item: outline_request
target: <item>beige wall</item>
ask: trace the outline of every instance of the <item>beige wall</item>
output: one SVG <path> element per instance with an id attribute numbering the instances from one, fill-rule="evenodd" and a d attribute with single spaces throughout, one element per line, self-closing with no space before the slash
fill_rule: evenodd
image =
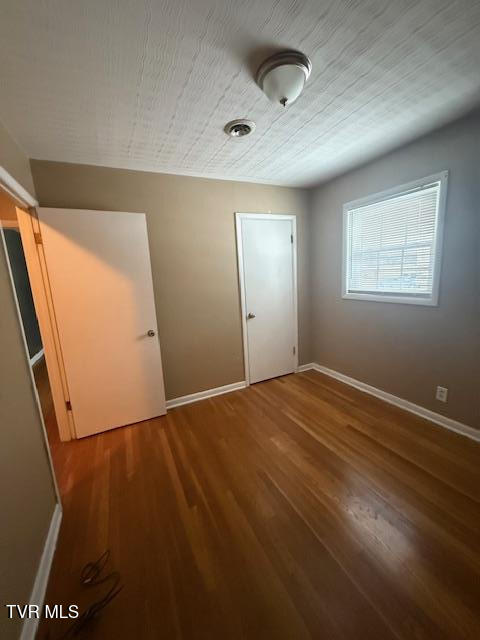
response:
<path id="1" fill-rule="evenodd" d="M 167 397 L 172 398 L 239 381 L 244 379 L 241 325 L 235 238 L 234 215 L 235 211 L 292 213 L 297 214 L 299 255 L 298 277 L 299 285 L 299 362 L 309 362 L 310 356 L 307 231 L 308 215 L 308 195 L 304 190 L 224 181 L 33 160 L 31 164 L 37 196 L 42 206 L 146 212 L 147 217 L 153 276 Z"/>
<path id="2" fill-rule="evenodd" d="M 314 192 L 310 251 L 312 258 L 312 352 L 314 360 L 323 365 L 474 427 L 480 428 L 480 319 L 479 296 L 480 256 L 480 111 L 319 188 Z M 445 169 L 450 171 L 448 189 L 439 306 L 432 307 L 347 300 L 341 299 L 342 205 L 347 202 Z M 446 386 L 449 390 L 448 405 L 434 400 L 436 385 Z"/>
<path id="3" fill-rule="evenodd" d="M 18 637 L 20 632 L 20 620 L 7 620 L 4 603 L 27 603 L 30 596 L 56 500 L 38 408 L 36 402 L 15 304 L 3 246 L 0 249 L 0 429 L 0 535 L 0 637 L 5 640 Z M 28 179 L 28 164 L 12 140 L 7 140 L 0 126 L 0 165 L 7 169 L 21 183 L 32 192 L 32 179 Z M 8 200 L 0 198 L 0 217 L 11 217 Z"/>
<path id="4" fill-rule="evenodd" d="M 480 115 L 476 113 L 312 191 L 41 161 L 31 161 L 37 195 L 43 206 L 140 211 L 147 213 L 155 292 L 165 372 L 167 397 L 171 398 L 244 379 L 233 215 L 235 211 L 296 212 L 299 224 L 299 286 L 300 362 L 314 361 L 470 425 L 480 427 L 478 392 L 479 363 L 479 229 L 480 174 L 477 151 L 480 145 Z M 445 169 L 450 170 L 439 307 L 433 307 L 341 300 L 342 206 L 345 202 Z M 445 405 L 433 399 L 436 385 L 449 387 L 449 402 Z"/>

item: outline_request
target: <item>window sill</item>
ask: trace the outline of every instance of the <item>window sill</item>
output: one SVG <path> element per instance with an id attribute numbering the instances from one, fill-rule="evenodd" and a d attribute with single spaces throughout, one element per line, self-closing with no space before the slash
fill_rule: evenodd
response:
<path id="1" fill-rule="evenodd" d="M 344 293 L 342 296 L 343 299 L 360 300 L 372 302 L 378 302 L 402 304 L 408 304 L 426 306 L 438 306 L 438 301 L 433 298 L 403 297 L 404 296 L 386 295 L 364 294 L 356 293 Z"/>

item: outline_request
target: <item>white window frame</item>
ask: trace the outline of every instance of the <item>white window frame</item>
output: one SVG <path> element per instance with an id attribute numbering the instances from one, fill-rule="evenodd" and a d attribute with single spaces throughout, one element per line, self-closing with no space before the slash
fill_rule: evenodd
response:
<path id="1" fill-rule="evenodd" d="M 444 225 L 447 192 L 448 170 L 441 172 L 380 192 L 343 204 L 343 242 L 342 265 L 342 298 L 346 299 L 405 304 L 411 304 L 427 306 L 438 306 Z M 432 278 L 432 295 L 428 298 L 396 294 L 389 294 L 348 292 L 347 287 L 348 270 L 347 266 L 350 258 L 350 249 L 348 241 L 348 216 L 350 210 L 363 206 L 369 205 L 387 198 L 401 195 L 407 192 L 415 190 L 435 182 L 440 182 L 440 190 L 438 204 L 438 212 L 436 218 L 433 243 L 435 254 Z"/>

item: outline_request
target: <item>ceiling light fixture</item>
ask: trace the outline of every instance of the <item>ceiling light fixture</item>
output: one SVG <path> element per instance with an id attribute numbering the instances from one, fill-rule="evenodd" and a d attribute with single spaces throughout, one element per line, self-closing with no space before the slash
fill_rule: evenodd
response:
<path id="1" fill-rule="evenodd" d="M 255 130 L 256 126 L 254 122 L 250 120 L 244 119 L 237 119 L 232 121 L 231 121 L 225 126 L 224 130 L 230 137 L 238 138 L 246 136 L 250 134 Z"/>
<path id="2" fill-rule="evenodd" d="M 295 51 L 284 51 L 273 55 L 264 61 L 258 69 L 256 79 L 257 83 L 271 101 L 280 104 L 285 107 L 295 101 L 300 95 L 311 72 L 312 64 L 310 60 L 305 54 Z"/>

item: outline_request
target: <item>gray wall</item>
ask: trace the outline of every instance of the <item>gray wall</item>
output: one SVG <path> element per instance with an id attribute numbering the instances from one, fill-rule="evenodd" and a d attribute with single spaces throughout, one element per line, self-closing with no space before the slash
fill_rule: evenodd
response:
<path id="1" fill-rule="evenodd" d="M 10 135 L 0 121 L 0 165 L 26 189 L 30 194 L 34 195 L 34 186 L 28 158 Z"/>
<path id="2" fill-rule="evenodd" d="M 480 113 L 474 114 L 311 191 L 255 185 L 42 161 L 31 161 L 38 197 L 43 206 L 143 211 L 147 213 L 155 292 L 168 398 L 244 379 L 233 216 L 234 210 L 296 212 L 299 218 L 299 268 L 300 362 L 313 361 L 480 429 L 478 392 L 479 366 L 479 184 Z M 432 307 L 347 300 L 341 299 L 342 206 L 345 202 L 443 170 L 450 170 L 439 307 Z M 445 405 L 434 399 L 436 385 L 449 387 L 449 402 Z"/>
<path id="3" fill-rule="evenodd" d="M 4 603 L 23 603 L 28 602 L 45 542 L 56 500 L 38 408 L 35 398 L 27 357 L 22 337 L 4 250 L 1 242 L 0 252 L 0 447 L 0 637 L 4 640 L 18 638 L 22 626 L 19 620 L 8 620 Z M 32 190 L 32 181 L 29 175 L 28 162 L 13 141 L 7 138 L 0 124 L 0 164 L 28 189 Z M 3 196 L 0 200 L 0 219 L 12 219 L 13 212 Z"/>
<path id="4" fill-rule="evenodd" d="M 296 214 L 298 234 L 299 360 L 303 363 L 311 361 L 308 250 L 309 199 L 306 190 L 245 183 L 203 179 L 154 173 L 33 160 L 31 164 L 38 198 L 42 206 L 140 212 L 146 212 L 154 286 L 167 399 L 244 380 L 242 337 L 234 220 L 234 212 L 271 212 Z"/>
<path id="5" fill-rule="evenodd" d="M 480 267 L 480 111 L 315 189 L 313 196 L 311 240 L 312 274 L 312 350 L 313 361 L 474 427 L 480 429 L 480 316 L 479 289 Z M 342 205 L 350 201 L 445 169 L 450 171 L 448 188 L 439 305 L 434 307 L 341 299 Z M 448 404 L 442 404 L 434 399 L 437 384 L 449 388 Z"/>

